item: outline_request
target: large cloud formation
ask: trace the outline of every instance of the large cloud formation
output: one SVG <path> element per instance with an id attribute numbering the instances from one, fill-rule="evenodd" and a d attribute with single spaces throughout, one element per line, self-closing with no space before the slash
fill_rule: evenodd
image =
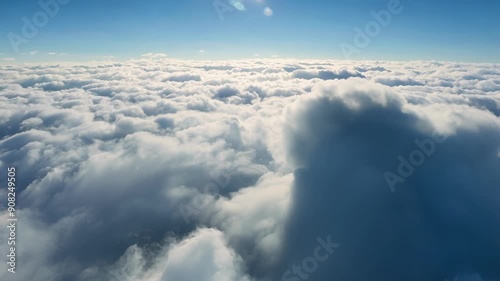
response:
<path id="1" fill-rule="evenodd" d="M 0 71 L 0 170 L 14 165 L 18 171 L 19 263 L 16 275 L 8 274 L 5 261 L 0 267 L 0 280 L 162 280 L 239 280 L 325 280 L 422 280 L 467 279 L 500 280 L 500 208 L 500 73 L 496 64 L 464 64 L 433 62 L 369 62 L 286 60 L 268 60 L 188 62 L 146 55 L 140 59 L 123 62 L 58 65 L 1 66 Z M 313 270 L 307 266 L 319 242 L 330 239 L 341 245 Z M 1 203 L 1 220 L 6 221 L 6 201 Z M 7 253 L 7 244 L 0 241 L 0 252 Z M 0 198 L 6 198 L 6 189 L 0 189 Z M 0 229 L 0 235 L 5 238 L 7 229 Z"/>

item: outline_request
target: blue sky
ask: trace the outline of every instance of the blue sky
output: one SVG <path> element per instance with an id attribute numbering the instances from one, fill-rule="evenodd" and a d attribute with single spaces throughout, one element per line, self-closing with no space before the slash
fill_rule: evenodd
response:
<path id="1" fill-rule="evenodd" d="M 39 11 L 43 11 L 37 1 L 0 1 L 0 58 L 13 58 L 17 61 L 58 60 L 79 60 L 98 59 L 109 55 L 119 59 L 135 57 L 145 53 L 156 52 L 167 53 L 170 57 L 186 59 L 230 59 L 279 56 L 285 58 L 324 58 L 341 59 L 345 57 L 339 46 L 343 43 L 353 44 L 356 26 L 362 29 L 373 19 L 370 12 L 387 9 L 388 2 L 395 0 L 241 0 L 246 9 L 242 11 L 235 9 L 224 14 L 224 20 L 220 19 L 213 5 L 213 0 L 152 0 L 148 1 L 116 0 L 72 0 L 61 6 L 59 10 L 33 37 L 20 44 L 18 54 L 13 50 L 8 36 L 10 32 L 22 36 L 23 17 L 30 19 Z M 393 60 L 444 60 L 455 61 L 500 62 L 500 0 L 444 0 L 440 1 L 420 0 L 400 0 L 404 11 L 393 15 L 390 24 L 380 29 L 380 34 L 371 38 L 370 45 L 353 55 L 352 59 Z M 274 12 L 271 16 L 263 14 L 267 6 Z M 217 0 L 226 3 L 234 0 Z"/>

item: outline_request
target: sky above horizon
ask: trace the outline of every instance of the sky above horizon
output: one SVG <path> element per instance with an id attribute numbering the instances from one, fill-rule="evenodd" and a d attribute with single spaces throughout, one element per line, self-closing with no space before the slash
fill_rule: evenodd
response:
<path id="1" fill-rule="evenodd" d="M 159 1 L 106 0 L 67 1 L 67 4 L 58 4 L 58 8 L 43 23 L 44 8 L 36 1 L 1 1 L 0 9 L 0 60 L 5 62 L 70 61 L 110 58 L 121 59 L 133 58 L 145 53 L 165 53 L 170 57 L 184 59 L 227 59 L 279 57 L 283 58 L 397 60 L 431 60 L 485 62 L 500 62 L 500 21 L 498 17 L 500 10 L 500 2 L 492 0 L 433 1 L 427 0 L 401 0 L 397 13 L 391 13 L 391 19 L 381 26 L 368 38 L 369 44 L 363 45 L 355 44 L 356 28 L 364 30 L 374 18 L 371 12 L 388 11 L 388 3 L 395 0 L 339 0 L 335 1 L 261 0 L 216 0 L 217 5 L 211 0 Z M 342 50 L 342 44 L 355 47 L 358 51 L 347 57 Z M 27 19 L 37 30 L 27 34 L 23 18 Z M 42 15 L 37 19 L 42 23 L 36 26 L 36 15 Z M 47 4 L 51 0 L 41 0 Z"/>

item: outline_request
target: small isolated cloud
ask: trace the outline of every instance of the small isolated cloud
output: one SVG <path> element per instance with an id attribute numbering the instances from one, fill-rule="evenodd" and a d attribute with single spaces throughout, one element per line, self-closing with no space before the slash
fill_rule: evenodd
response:
<path id="1" fill-rule="evenodd" d="M 0 58 L 0 61 L 15 61 L 15 58 Z"/>
<path id="2" fill-rule="evenodd" d="M 242 1 L 238 0 L 230 0 L 229 3 L 238 10 L 243 11 L 246 9 L 244 3 L 243 5 Z"/>
<path id="3" fill-rule="evenodd" d="M 201 76 L 187 73 L 183 73 L 185 74 L 180 74 L 172 75 L 165 79 L 165 81 L 179 82 L 196 81 L 201 81 Z"/>
<path id="4" fill-rule="evenodd" d="M 199 53 L 205 53 L 207 52 L 203 49 L 202 49 L 197 52 Z"/>
<path id="5" fill-rule="evenodd" d="M 35 51 L 24 52 L 20 54 L 23 55 L 29 55 L 33 56 L 39 53 L 39 51 L 37 50 L 33 50 Z"/>
<path id="6" fill-rule="evenodd" d="M 60 56 L 64 56 L 68 54 L 66 53 L 62 53 L 52 52 L 48 52 L 47 55 L 51 56 L 55 56 L 59 55 Z"/>
<path id="7" fill-rule="evenodd" d="M 268 16 L 272 16 L 273 15 L 273 11 L 270 7 L 266 7 L 265 9 L 264 7 L 264 15 Z"/>

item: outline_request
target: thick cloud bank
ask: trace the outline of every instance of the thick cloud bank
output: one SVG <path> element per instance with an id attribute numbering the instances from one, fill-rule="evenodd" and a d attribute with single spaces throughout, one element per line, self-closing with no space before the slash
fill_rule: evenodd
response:
<path id="1" fill-rule="evenodd" d="M 288 258 L 292 261 L 302 258 L 313 247 L 302 240 L 314 242 L 316 237 L 330 235 L 343 244 L 329 264 L 319 269 L 314 276 L 319 280 L 336 279 L 355 280 L 443 280 L 463 271 L 482 272 L 486 278 L 499 279 L 500 273 L 497 263 L 500 259 L 500 185 L 499 168 L 500 122 L 496 116 L 488 112 L 461 105 L 413 105 L 408 103 L 402 95 L 390 89 L 358 79 L 321 85 L 314 94 L 301 98 L 290 108 L 290 117 L 287 121 L 287 136 L 290 160 L 297 167 L 293 192 L 294 199 L 287 237 Z"/>
<path id="2" fill-rule="evenodd" d="M 123 62 L 62 65 L 0 66 L 0 169 L 16 166 L 18 181 L 18 262 L 16 275 L 7 272 L 6 261 L 0 264 L 0 280 L 131 280 L 171 281 L 370 280 L 500 280 L 500 119 L 500 71 L 498 65 L 427 62 L 402 63 L 289 60 L 268 60 L 187 62 L 145 55 L 142 59 Z M 6 200 L 3 200 L 0 219 L 7 221 Z M 7 253 L 7 243 L 0 239 L 0 252 Z M 7 189 L 1 188 L 0 198 L 7 198 Z M 0 235 L 7 238 L 7 229 L 1 228 Z M 5 172 L 0 180 L 6 182 Z"/>

